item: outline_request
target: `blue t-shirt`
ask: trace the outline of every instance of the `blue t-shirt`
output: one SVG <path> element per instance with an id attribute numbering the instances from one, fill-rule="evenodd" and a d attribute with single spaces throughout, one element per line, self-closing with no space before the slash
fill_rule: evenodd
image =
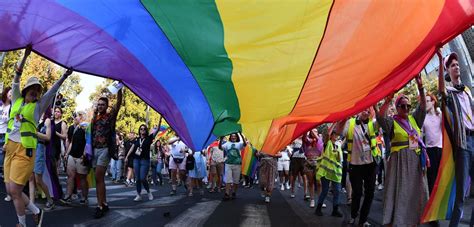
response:
<path id="1" fill-rule="evenodd" d="M 235 142 L 237 143 L 231 142 L 227 142 L 222 145 L 226 159 L 225 162 L 227 164 L 233 164 L 240 165 L 242 162 L 240 150 L 241 152 L 241 150 L 244 146 L 243 142 Z"/>

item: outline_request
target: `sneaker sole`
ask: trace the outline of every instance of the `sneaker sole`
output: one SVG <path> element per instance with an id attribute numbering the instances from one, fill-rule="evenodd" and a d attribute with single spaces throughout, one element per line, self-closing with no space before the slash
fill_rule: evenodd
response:
<path id="1" fill-rule="evenodd" d="M 42 223 L 44 215 L 44 211 L 42 210 L 40 210 L 39 223 L 37 226 L 40 227 L 42 226 Z"/>

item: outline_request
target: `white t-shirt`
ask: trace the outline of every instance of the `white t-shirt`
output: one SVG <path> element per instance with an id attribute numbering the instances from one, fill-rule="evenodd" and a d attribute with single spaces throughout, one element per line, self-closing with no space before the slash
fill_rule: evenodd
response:
<path id="1" fill-rule="evenodd" d="M 305 158 L 305 155 L 302 149 L 303 143 L 302 144 L 302 139 L 297 139 L 293 141 L 292 146 L 292 156 L 290 157 L 297 158 Z"/>
<path id="2" fill-rule="evenodd" d="M 350 163 L 354 165 L 360 165 L 369 164 L 374 161 L 371 152 L 370 141 L 367 137 L 369 136 L 368 128 L 368 124 L 355 124 L 353 135 L 353 141 L 352 146 L 351 159 Z M 343 135 L 347 135 L 349 129 L 350 121 L 346 121 L 345 127 L 344 128 Z M 375 125 L 375 118 L 373 122 Z"/>
<path id="3" fill-rule="evenodd" d="M 9 117 L 9 113 L 10 107 L 12 105 L 3 105 L 1 109 L 0 107 L 0 134 L 5 134 L 7 130 Z"/>
<path id="4" fill-rule="evenodd" d="M 173 158 L 184 158 L 186 153 L 187 146 L 180 140 L 170 145 L 169 144 L 170 152 Z"/>
<path id="5" fill-rule="evenodd" d="M 241 163 L 241 156 L 240 152 L 244 146 L 243 142 L 232 142 L 228 141 L 222 145 L 225 155 L 225 163 L 228 164 L 239 164 L 240 161 Z"/>
<path id="6" fill-rule="evenodd" d="M 286 149 L 281 151 L 281 155 L 282 155 L 279 159 L 278 157 L 278 161 L 281 162 L 290 161 L 290 149 L 288 146 Z"/>
<path id="7" fill-rule="evenodd" d="M 425 119 L 423 126 L 423 131 L 425 135 L 425 141 L 426 147 L 435 147 L 442 148 L 442 123 L 441 114 L 438 115 L 434 114 L 427 113 Z"/>

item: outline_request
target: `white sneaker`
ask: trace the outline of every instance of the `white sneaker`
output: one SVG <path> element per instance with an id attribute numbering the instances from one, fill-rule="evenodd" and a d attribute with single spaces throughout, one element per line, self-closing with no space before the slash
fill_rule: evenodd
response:
<path id="1" fill-rule="evenodd" d="M 328 206 L 324 203 L 323 202 L 322 208 L 326 208 Z"/>
<path id="2" fill-rule="evenodd" d="M 286 183 L 286 189 L 289 190 L 290 190 L 291 187 L 290 187 L 289 183 Z"/>
<path id="3" fill-rule="evenodd" d="M 369 227 L 372 225 L 368 222 L 365 222 L 363 225 L 363 227 Z"/>
<path id="4" fill-rule="evenodd" d="M 379 184 L 378 186 L 378 190 L 383 190 L 384 188 L 383 184 Z M 364 224 L 365 224 L 365 223 L 364 222 Z"/>
<path id="5" fill-rule="evenodd" d="M 142 199 L 141 195 L 137 195 L 134 199 L 133 201 L 137 202 L 142 200 Z"/>
<path id="6" fill-rule="evenodd" d="M 9 202 L 13 199 L 10 197 L 12 196 L 8 195 L 4 198 L 4 201 Z"/>
<path id="7" fill-rule="evenodd" d="M 152 193 L 150 191 L 148 194 L 148 198 L 150 201 L 154 199 L 152 198 L 154 198 Z M 140 198 L 141 198 L 141 197 L 140 196 Z"/>
<path id="8" fill-rule="evenodd" d="M 290 196 L 291 198 L 295 198 L 295 194 L 293 192 Z"/>
<path id="9" fill-rule="evenodd" d="M 285 189 L 284 185 L 282 184 L 280 188 L 281 191 L 284 191 Z"/>
<path id="10" fill-rule="evenodd" d="M 315 200 L 314 199 L 310 201 L 310 208 L 314 208 L 315 206 Z"/>
<path id="11" fill-rule="evenodd" d="M 270 202 L 270 197 L 266 196 L 265 198 L 265 202 L 268 203 Z"/>

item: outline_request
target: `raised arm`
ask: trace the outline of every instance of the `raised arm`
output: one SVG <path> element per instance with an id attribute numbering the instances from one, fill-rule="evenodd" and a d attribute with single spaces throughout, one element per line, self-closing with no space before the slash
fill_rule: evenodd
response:
<path id="1" fill-rule="evenodd" d="M 23 56 L 22 60 L 18 63 L 16 68 L 15 70 L 15 74 L 12 85 L 12 101 L 14 101 L 18 98 L 21 97 L 20 88 L 20 79 L 23 72 L 24 67 L 26 63 L 26 61 L 28 57 L 31 53 L 32 49 L 31 45 L 28 45 L 25 50 L 24 56 Z"/>
<path id="2" fill-rule="evenodd" d="M 120 89 L 117 94 L 117 101 L 113 109 L 113 118 L 116 119 L 118 115 L 119 110 L 122 104 L 123 97 L 123 93 L 122 89 Z"/>
<path id="3" fill-rule="evenodd" d="M 247 144 L 245 137 L 241 134 L 241 132 L 238 133 L 238 134 L 242 143 L 243 143 L 244 148 Z"/>
<path id="4" fill-rule="evenodd" d="M 439 68 L 438 73 L 439 71 L 438 78 L 438 90 L 441 95 L 443 100 L 445 99 L 447 95 L 445 87 L 444 73 L 443 60 L 441 49 L 438 49 L 437 54 L 439 61 Z"/>
<path id="5" fill-rule="evenodd" d="M 37 109 L 35 109 L 35 116 L 41 116 L 52 103 L 56 94 L 60 87 L 68 76 L 72 74 L 73 70 L 70 68 L 65 72 L 59 80 L 55 82 L 53 86 L 40 98 L 38 102 Z"/>
<path id="6" fill-rule="evenodd" d="M 387 110 L 394 96 L 393 92 L 392 94 L 391 94 L 385 98 L 384 104 L 383 104 L 379 110 L 379 111 L 376 112 L 377 117 L 383 118 L 384 117 L 387 115 Z"/>
<path id="7" fill-rule="evenodd" d="M 424 91 L 421 75 L 419 75 L 416 77 L 416 81 L 420 96 L 420 101 L 419 105 L 414 114 L 415 119 L 418 125 L 421 126 L 423 125 L 426 114 L 426 97 Z"/>
<path id="8" fill-rule="evenodd" d="M 224 137 L 222 137 L 224 136 L 220 137 L 219 144 L 218 146 L 220 150 L 223 150 L 222 146 L 224 143 Z"/>

